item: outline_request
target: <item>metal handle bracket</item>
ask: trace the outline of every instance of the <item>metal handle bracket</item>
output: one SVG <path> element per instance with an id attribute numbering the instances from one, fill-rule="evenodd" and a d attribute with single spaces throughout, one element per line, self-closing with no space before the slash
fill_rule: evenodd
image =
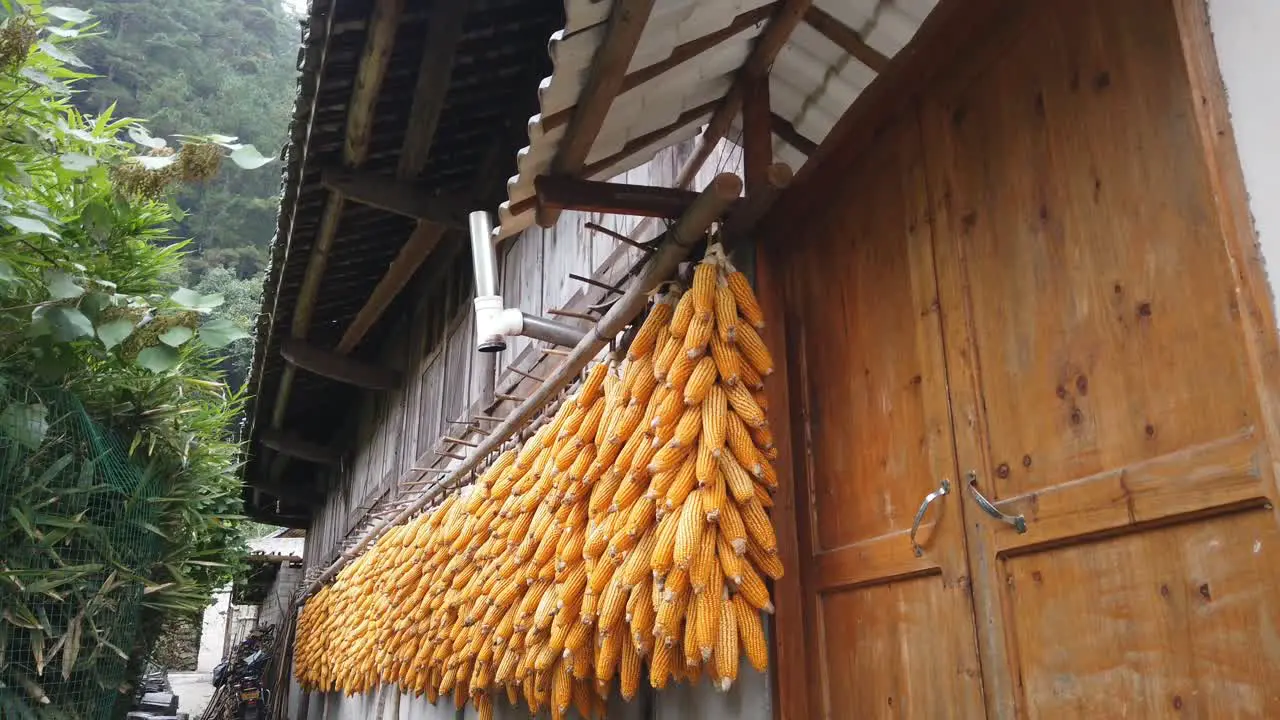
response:
<path id="1" fill-rule="evenodd" d="M 936 500 L 950 493 L 951 485 L 948 479 L 943 479 L 937 489 L 926 496 L 915 514 L 910 534 L 910 540 L 916 557 L 922 557 L 924 553 L 924 548 L 915 541 L 919 527 L 930 505 Z"/>
<path id="2" fill-rule="evenodd" d="M 978 479 L 977 472 L 972 470 L 967 473 L 968 487 L 970 494 L 981 509 L 993 518 L 1014 528 L 1017 533 L 1022 534 L 1027 532 L 1027 525 L 1024 515 L 1009 515 L 1000 510 L 980 493 L 976 486 Z"/>

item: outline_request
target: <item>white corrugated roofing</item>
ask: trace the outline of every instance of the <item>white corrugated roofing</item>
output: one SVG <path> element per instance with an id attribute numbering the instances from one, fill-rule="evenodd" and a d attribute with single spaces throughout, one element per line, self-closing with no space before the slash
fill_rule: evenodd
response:
<path id="1" fill-rule="evenodd" d="M 711 49 L 618 96 L 588 157 L 588 179 L 609 179 L 648 161 L 658 150 L 695 136 L 712 116 L 715 102 L 728 92 L 736 72 L 749 55 L 768 19 L 752 24 Z M 552 36 L 549 45 L 554 74 L 542 81 L 539 91 L 540 113 L 529 120 L 529 145 L 518 152 L 518 174 L 508 181 L 508 200 L 500 207 L 500 236 L 509 237 L 534 223 L 534 210 L 527 201 L 534 196 L 534 177 L 548 172 L 567 127 L 567 118 L 589 76 L 595 52 L 605 34 L 612 1 L 566 0 L 566 27 Z M 770 74 L 771 109 L 811 142 L 821 143 L 837 120 L 875 77 L 875 73 L 807 23 L 801 22 L 777 56 Z M 738 16 L 770 4 L 769 0 L 656 0 L 629 69 L 629 74 L 666 60 L 679 45 L 729 28 Z M 889 58 L 897 54 L 912 37 L 938 0 L 821 0 L 813 4 L 853 30 L 871 47 Z M 798 171 L 806 156 L 774 134 L 774 157 Z M 688 112 L 684 125 L 670 134 L 654 133 L 675 123 Z M 740 116 L 729 131 L 730 140 L 740 137 Z M 623 157 L 622 153 L 629 143 L 639 144 Z M 523 209 L 515 215 L 510 211 L 513 205 Z"/>

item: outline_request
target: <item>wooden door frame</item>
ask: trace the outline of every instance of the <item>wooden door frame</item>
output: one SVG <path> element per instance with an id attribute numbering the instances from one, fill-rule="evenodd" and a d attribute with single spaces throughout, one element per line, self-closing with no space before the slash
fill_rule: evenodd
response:
<path id="1" fill-rule="evenodd" d="M 1248 195 L 1230 118 L 1224 82 L 1219 65 L 1205 0 L 1170 0 L 1173 6 L 1191 92 L 1194 99 L 1195 119 L 1225 251 L 1234 280 L 1240 320 L 1250 372 L 1258 398 L 1263 436 L 1269 451 L 1273 477 L 1280 483 L 1280 335 L 1256 230 L 1248 206 Z M 1273 512 L 1280 523 L 1280 487 L 1272 487 Z"/>

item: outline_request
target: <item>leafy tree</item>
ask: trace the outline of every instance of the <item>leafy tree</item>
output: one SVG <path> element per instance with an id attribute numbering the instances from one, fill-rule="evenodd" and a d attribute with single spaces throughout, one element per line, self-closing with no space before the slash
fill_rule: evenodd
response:
<path id="1" fill-rule="evenodd" d="M 84 706 L 87 693 L 113 692 L 120 679 L 103 672 L 113 657 L 127 658 L 136 671 L 165 615 L 198 611 L 237 570 L 244 551 L 238 442 L 230 435 L 243 398 L 224 383 L 219 355 L 247 334 L 227 317 L 244 317 L 252 303 L 227 272 L 205 278 L 204 290 L 175 286 L 170 279 L 181 274 L 188 244 L 174 235 L 173 192 L 231 171 L 229 167 L 256 168 L 270 162 L 253 147 L 220 135 L 159 137 L 109 106 L 85 115 L 72 103 L 71 86 L 84 79 L 83 62 L 70 48 L 91 19 L 75 7 L 43 7 L 34 0 L 0 0 L 0 237 L 0 509 L 0 717 L 102 716 Z M 147 540 L 145 552 L 116 541 L 122 531 L 135 531 Z M 143 619 L 126 635 L 117 631 L 129 607 Z M 270 173 L 235 173 L 244 178 Z"/>

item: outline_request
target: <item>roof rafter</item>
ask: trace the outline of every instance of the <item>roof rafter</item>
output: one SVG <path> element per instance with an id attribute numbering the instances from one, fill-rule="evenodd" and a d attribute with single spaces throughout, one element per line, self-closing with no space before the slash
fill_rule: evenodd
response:
<path id="1" fill-rule="evenodd" d="M 771 65 L 811 5 L 812 0 L 784 0 L 778 7 L 773 17 L 758 39 L 749 57 L 739 70 L 729 91 L 721 102 L 700 139 L 698 147 L 682 169 L 676 181 L 676 187 L 684 188 L 690 184 L 700 168 L 729 129 L 742 104 L 747 86 L 760 77 L 768 75 Z"/>
<path id="2" fill-rule="evenodd" d="M 616 0 L 610 14 L 606 31 L 593 59 L 591 74 L 582 92 L 551 166 L 551 174 L 577 176 L 585 167 L 590 151 L 604 124 L 614 100 L 621 91 L 627 71 L 653 7 L 655 0 Z M 559 211 L 549 210 L 538 213 L 538 223 L 544 227 L 555 225 Z"/>
<path id="3" fill-rule="evenodd" d="M 807 10 L 804 17 L 805 22 L 853 57 L 876 73 L 880 73 L 888 66 L 889 58 L 867 44 L 859 33 L 817 6 L 812 4 Z"/>

